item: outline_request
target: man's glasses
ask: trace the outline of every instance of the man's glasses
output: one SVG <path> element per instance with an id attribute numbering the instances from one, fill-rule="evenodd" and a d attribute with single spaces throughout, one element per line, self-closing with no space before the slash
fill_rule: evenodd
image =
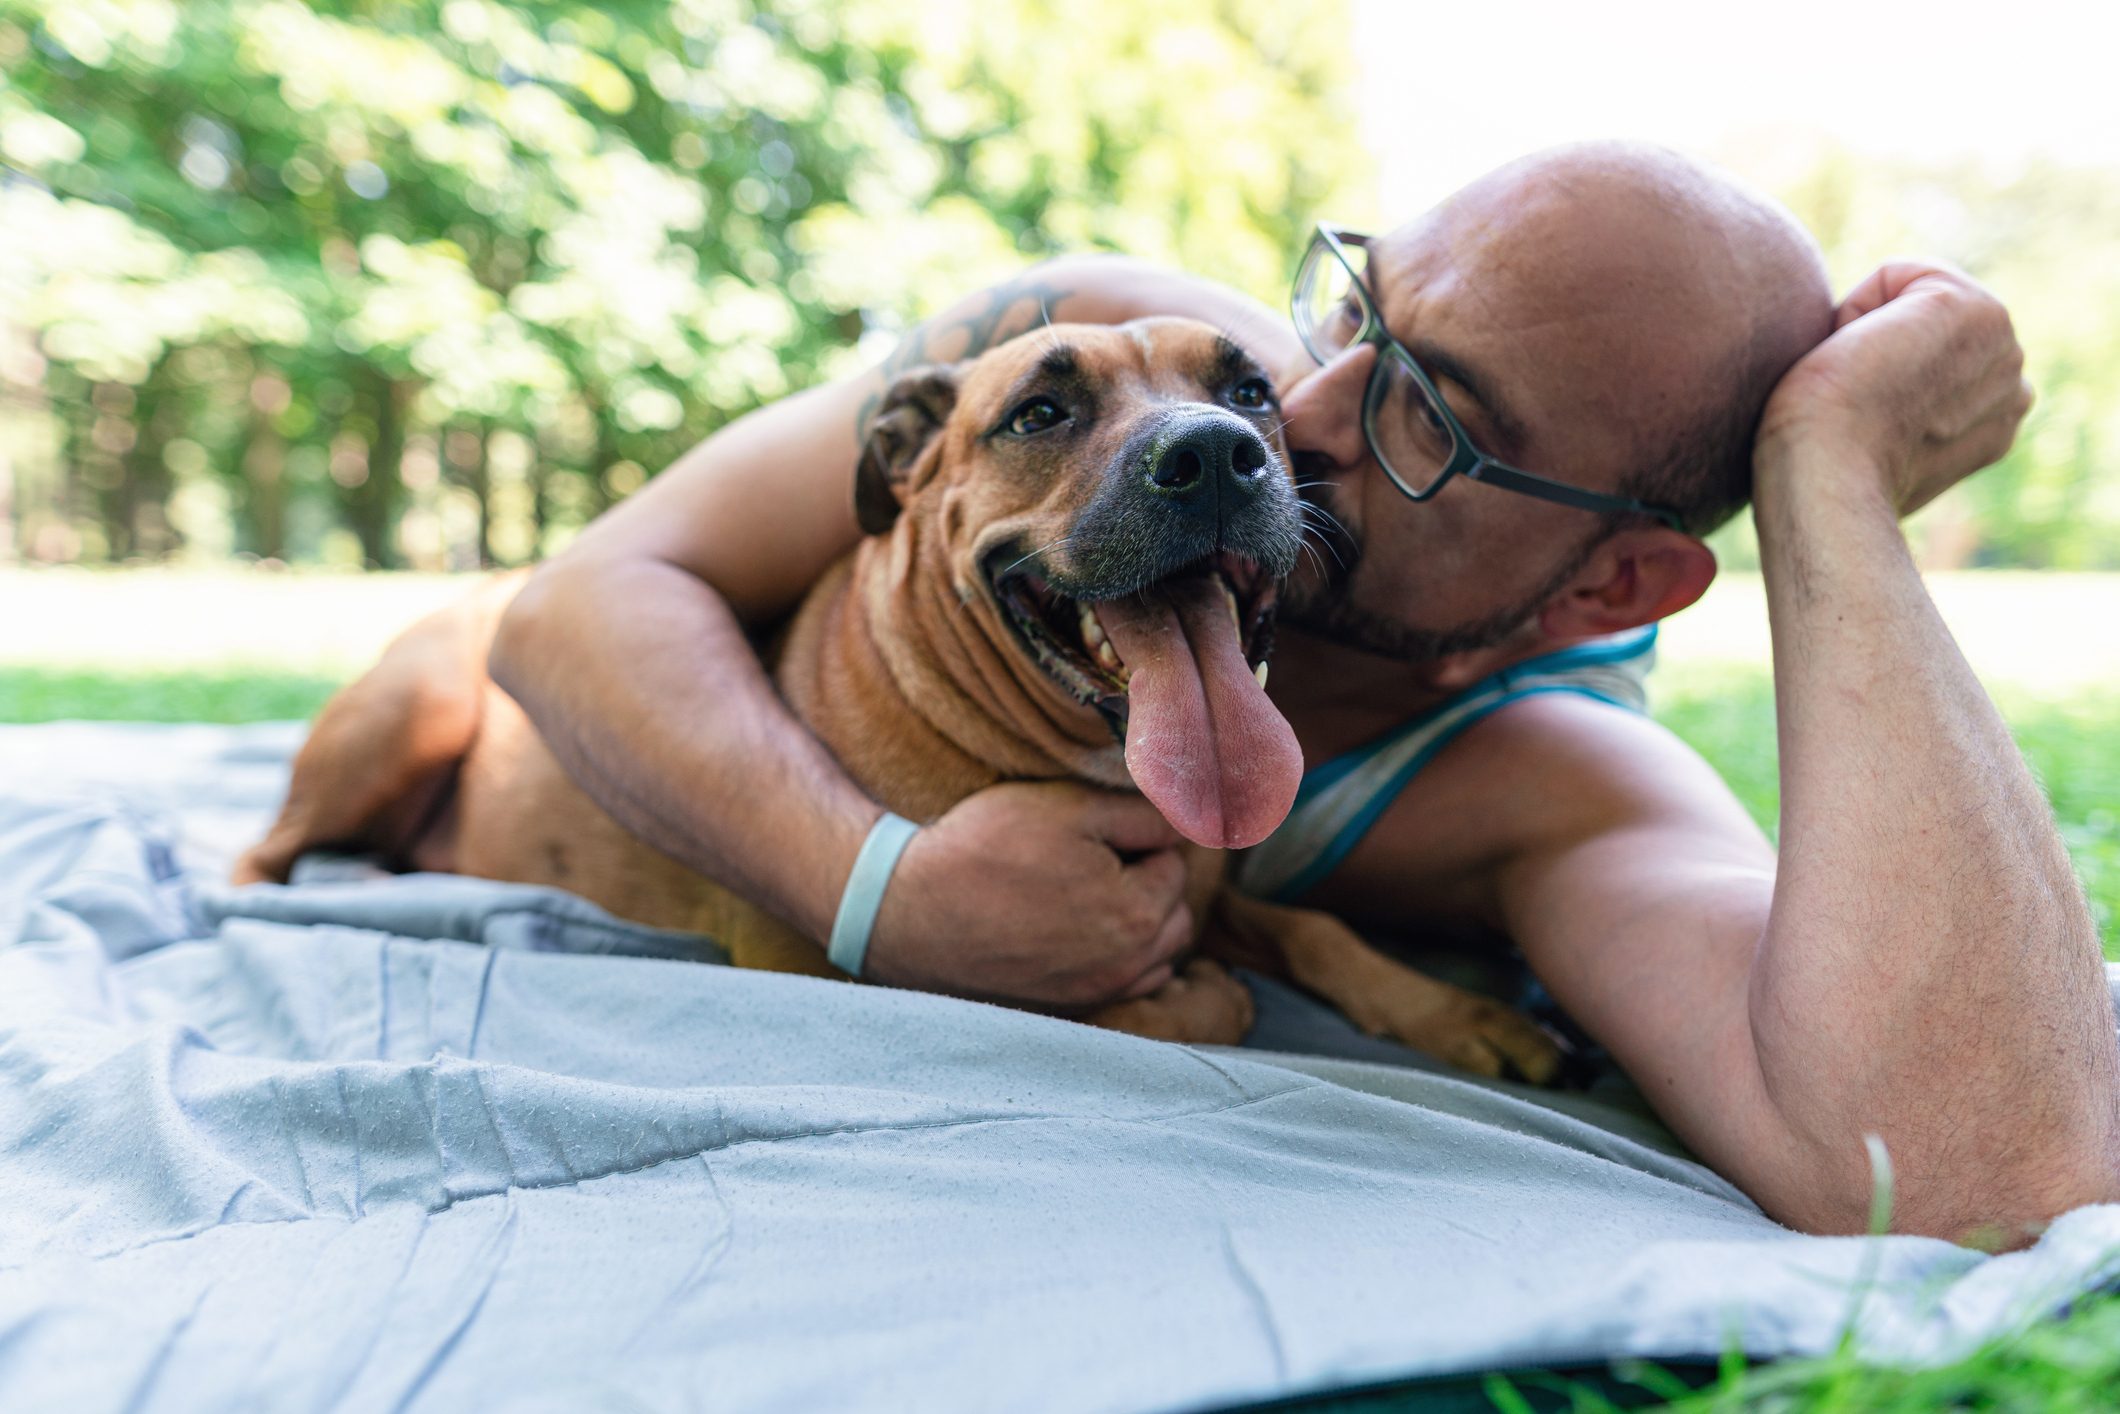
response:
<path id="1" fill-rule="evenodd" d="M 1479 450 L 1411 353 L 1387 330 L 1366 277 L 1369 237 L 1320 223 L 1296 277 L 1292 301 L 1294 324 L 1309 353 L 1321 366 L 1360 342 L 1376 345 L 1377 356 L 1362 405 L 1362 429 L 1379 464 L 1399 490 L 1416 502 L 1428 500 L 1458 475 L 1506 490 L 1594 512 L 1642 514 L 1683 532 L 1684 520 L 1675 510 L 1629 498 L 1604 495 L 1507 466 Z"/>

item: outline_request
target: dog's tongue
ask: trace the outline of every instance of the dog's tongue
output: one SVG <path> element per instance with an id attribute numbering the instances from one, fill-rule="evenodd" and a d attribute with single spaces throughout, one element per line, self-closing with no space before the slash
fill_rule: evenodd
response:
<path id="1" fill-rule="evenodd" d="M 1233 615 L 1217 577 L 1206 575 L 1155 588 L 1146 596 L 1099 602 L 1094 608 L 1109 640 L 1129 670 L 1125 758 L 1135 784 L 1179 831 L 1198 844 L 1239 849 L 1264 839 L 1285 819 L 1301 782 L 1303 760 L 1292 729 L 1272 704 L 1246 661 Z"/>

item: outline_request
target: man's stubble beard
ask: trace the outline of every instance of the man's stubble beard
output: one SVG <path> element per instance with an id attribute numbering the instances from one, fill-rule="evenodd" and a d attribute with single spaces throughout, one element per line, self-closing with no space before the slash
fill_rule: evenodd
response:
<path id="1" fill-rule="evenodd" d="M 1306 512 L 1306 534 L 1320 542 L 1312 562 L 1320 568 L 1316 578 L 1292 578 L 1283 588 L 1280 622 L 1334 644 L 1413 665 L 1426 665 L 1444 657 L 1493 647 L 1521 629 L 1576 576 L 1612 531 L 1601 524 L 1573 549 L 1532 594 L 1478 619 L 1441 629 L 1419 628 L 1355 605 L 1351 585 L 1365 553 L 1360 540 L 1339 522 Z M 1324 482 L 1300 493 L 1310 504 L 1315 493 L 1332 489 Z"/>

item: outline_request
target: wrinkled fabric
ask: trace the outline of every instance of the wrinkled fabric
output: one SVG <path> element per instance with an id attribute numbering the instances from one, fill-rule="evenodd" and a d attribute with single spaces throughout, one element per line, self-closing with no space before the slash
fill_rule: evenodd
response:
<path id="1" fill-rule="evenodd" d="M 1825 1351 L 1849 1325 L 1875 1358 L 1940 1360 L 2120 1276 L 2120 1206 L 2069 1213 L 2031 1250 L 1993 1259 L 1931 1239 L 1809 1239 L 1780 1228 L 1704 1167 L 1502 1089 L 1379 1065 L 1190 1050 L 964 1001 L 710 965 L 695 941 L 631 928 L 557 892 L 430 876 L 233 890 L 213 880 L 275 804 L 292 730 L 0 729 L 0 1408 L 89 1410 L 1138 1410 L 1196 1408 L 1404 1376 L 1639 1355 L 1714 1357 L 1734 1341 L 1759 1357 Z"/>

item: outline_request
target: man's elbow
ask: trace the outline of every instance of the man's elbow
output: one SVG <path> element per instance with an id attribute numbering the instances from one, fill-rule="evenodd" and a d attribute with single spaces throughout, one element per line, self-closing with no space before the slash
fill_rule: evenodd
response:
<path id="1" fill-rule="evenodd" d="M 2109 1138 L 2085 1137 L 2020 1147 L 2006 1157 L 1953 1155 L 1926 1162 L 1913 1155 L 1901 1156 L 1890 1175 L 1869 1175 L 1815 1188 L 1774 1215 L 1786 1224 L 1811 1235 L 1844 1236 L 1868 1233 L 1881 1215 L 1890 1234 L 1934 1237 L 1987 1251 L 2013 1250 L 2033 1244 L 2054 1220 L 2076 1208 L 2120 1201 L 2120 1148 Z"/>
<path id="2" fill-rule="evenodd" d="M 554 631 L 558 608 L 575 592 L 563 582 L 577 574 L 576 567 L 564 559 L 546 562 L 528 575 L 506 603 L 495 624 L 486 657 L 486 672 L 493 682 L 519 701 L 534 687 L 534 664 L 552 660 L 546 641 Z"/>
<path id="3" fill-rule="evenodd" d="M 2038 1147 L 2007 1166 L 2006 1172 L 1983 1178 L 1955 1209 L 1938 1212 L 1938 1221 L 1926 1224 L 1926 1233 L 1991 1251 L 2012 1250 L 2031 1245 L 2058 1217 L 2085 1206 L 2120 1202 L 2120 1147 L 2110 1137 L 2098 1141 L 2087 1137 Z"/>

